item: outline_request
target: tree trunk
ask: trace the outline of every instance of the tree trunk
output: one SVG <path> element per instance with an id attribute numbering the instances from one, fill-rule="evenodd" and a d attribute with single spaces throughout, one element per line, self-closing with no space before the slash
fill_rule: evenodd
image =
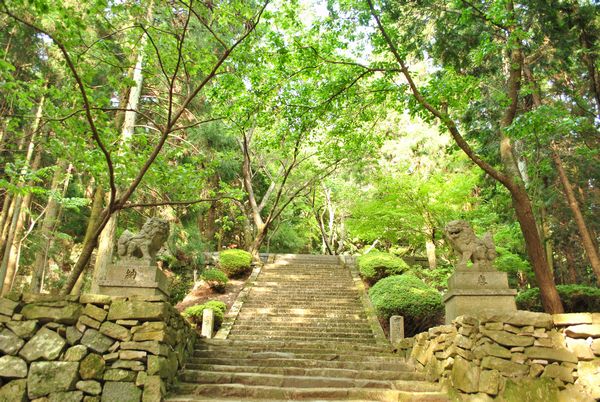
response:
<path id="1" fill-rule="evenodd" d="M 92 241 L 93 230 L 97 226 L 100 215 L 102 211 L 103 205 L 104 193 L 103 188 L 99 185 L 94 192 L 91 210 L 87 228 L 85 234 L 83 243 L 86 244 Z M 86 270 L 83 270 L 80 275 L 71 292 L 72 295 L 79 295 L 83 286 L 85 275 Z M 94 268 L 94 274 L 96 271 Z"/>
<path id="2" fill-rule="evenodd" d="M 571 184 L 568 178 L 561 160 L 555 145 L 553 145 L 551 156 L 557 168 L 558 174 L 566 196 L 569 207 L 572 212 L 580 235 L 582 240 L 583 246 L 591 266 L 596 276 L 598 282 L 600 285 L 600 257 L 596 248 L 593 243 L 592 238 L 587 227 L 585 220 L 581 211 Z"/>
<path id="3" fill-rule="evenodd" d="M 578 282 L 576 265 L 576 261 L 572 251 L 569 244 L 566 244 L 564 251 L 568 274 L 569 272 L 569 282 L 572 284 L 577 284 Z"/>
<path id="4" fill-rule="evenodd" d="M 32 277 L 30 285 L 30 291 L 34 293 L 41 292 L 42 279 L 44 275 L 48 254 L 54 239 L 54 230 L 58 220 L 60 206 L 55 195 L 59 190 L 60 184 L 63 179 L 67 163 L 62 160 L 58 162 L 58 166 L 54 173 L 51 185 L 51 191 L 46 208 L 46 212 L 42 224 L 40 231 L 40 248 L 36 256 L 32 271 Z M 68 176 L 69 169 L 67 169 L 67 176 L 64 187 L 65 190 L 69 179 Z"/>
<path id="5" fill-rule="evenodd" d="M 264 225 L 257 228 L 256 235 L 252 244 L 249 251 L 252 255 L 255 262 L 260 261 L 259 254 L 260 248 L 266 237 L 268 233 L 268 228 Z"/>
<path id="6" fill-rule="evenodd" d="M 437 268 L 436 247 L 435 243 L 431 237 L 427 237 L 425 247 L 426 245 L 426 253 L 428 261 L 429 269 L 433 270 Z"/>
<path id="7" fill-rule="evenodd" d="M 92 293 L 98 293 L 99 287 L 98 281 L 104 278 L 107 267 L 112 261 L 118 218 L 118 211 L 112 214 L 98 239 L 98 245 L 93 274 L 92 279 L 92 287 L 91 289 Z"/>

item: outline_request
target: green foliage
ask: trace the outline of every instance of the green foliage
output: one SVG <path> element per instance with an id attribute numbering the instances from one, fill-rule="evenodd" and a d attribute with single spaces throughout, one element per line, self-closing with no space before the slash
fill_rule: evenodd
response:
<path id="1" fill-rule="evenodd" d="M 206 309 L 212 309 L 214 313 L 215 325 L 215 329 L 221 326 L 224 316 L 225 312 L 227 308 L 226 304 L 220 301 L 212 300 L 205 303 L 198 305 L 196 305 L 186 308 L 183 313 L 183 316 L 189 319 L 193 323 L 197 325 L 201 325 L 203 312 Z"/>
<path id="2" fill-rule="evenodd" d="M 210 269 L 206 270 L 202 273 L 201 278 L 208 284 L 210 288 L 217 292 L 222 293 L 225 291 L 226 285 L 228 281 L 227 275 L 222 271 L 218 269 L 214 268 L 215 269 Z"/>
<path id="3" fill-rule="evenodd" d="M 372 285 L 381 279 L 393 275 L 398 275 L 408 269 L 408 265 L 400 258 L 388 253 L 374 251 L 358 257 L 358 266 L 360 274 L 366 282 Z"/>
<path id="4" fill-rule="evenodd" d="M 570 285 L 557 285 L 557 289 L 564 307 L 566 313 L 583 312 L 596 312 L 600 311 L 600 288 L 596 287 L 572 284 Z M 518 294 L 516 298 L 516 302 L 519 309 L 542 312 L 544 311 L 541 302 L 539 288 L 531 288 Z"/>
<path id="5" fill-rule="evenodd" d="M 240 277 L 250 271 L 252 260 L 251 254 L 243 250 L 235 249 L 229 249 L 231 250 L 226 250 L 219 253 L 219 268 L 230 278 Z"/>
<path id="6" fill-rule="evenodd" d="M 369 291 L 369 295 L 379 318 L 386 321 L 393 315 L 400 315 L 404 317 L 404 323 L 407 336 L 411 336 L 441 323 L 444 312 L 441 295 L 437 290 L 426 285 L 423 281 L 412 275 L 395 275 L 383 279 L 376 283 Z"/>
<path id="7" fill-rule="evenodd" d="M 436 269 L 425 268 L 419 265 L 413 265 L 404 273 L 416 276 L 428 285 L 439 290 L 443 290 L 447 289 L 447 285 L 448 279 L 454 271 L 454 267 L 450 265 L 438 265 Z"/>

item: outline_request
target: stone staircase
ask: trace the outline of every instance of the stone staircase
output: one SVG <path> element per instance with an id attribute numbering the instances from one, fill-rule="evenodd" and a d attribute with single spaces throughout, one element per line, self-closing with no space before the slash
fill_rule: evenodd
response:
<path id="1" fill-rule="evenodd" d="M 235 400 L 253 401 L 276 400 L 296 400 L 331 401 L 340 400 L 383 401 L 448 401 L 447 396 L 441 392 L 437 384 L 425 381 L 424 376 L 392 351 L 375 316 L 355 268 L 347 266 L 336 256 L 276 255 L 261 269 L 255 270 L 231 310 L 215 339 L 199 341 L 193 357 L 187 364 L 173 393 L 167 400 L 173 402 Z"/>

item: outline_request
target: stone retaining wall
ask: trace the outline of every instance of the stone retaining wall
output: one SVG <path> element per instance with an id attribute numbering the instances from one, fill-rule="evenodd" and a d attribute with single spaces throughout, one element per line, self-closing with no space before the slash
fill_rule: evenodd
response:
<path id="1" fill-rule="evenodd" d="M 439 381 L 459 399 L 484 401 L 494 398 L 511 401 L 549 401 L 554 400 L 577 401 L 592 401 L 600 396 L 600 313 L 585 313 L 552 315 L 524 311 L 518 311 L 513 313 L 499 314 L 490 314 L 476 318 L 468 316 L 459 316 L 452 324 L 435 327 L 412 338 L 407 338 L 397 343 L 398 350 L 426 372 L 429 379 Z"/>
<path id="2" fill-rule="evenodd" d="M 58 296 L 39 294 L 26 294 L 15 300 L 0 298 L 0 402 L 29 400 L 70 402 L 75 401 L 95 402 L 159 401 L 193 349 L 195 333 L 190 326 L 172 306 L 156 297 L 121 297 L 87 294 L 79 296 Z"/>

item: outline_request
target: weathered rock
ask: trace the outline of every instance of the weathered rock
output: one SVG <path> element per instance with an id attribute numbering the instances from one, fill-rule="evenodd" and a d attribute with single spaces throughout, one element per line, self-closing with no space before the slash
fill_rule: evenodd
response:
<path id="1" fill-rule="evenodd" d="M 102 379 L 105 369 L 105 363 L 104 359 L 99 354 L 91 353 L 84 358 L 81 362 L 79 370 L 79 375 L 80 373 L 82 379 L 86 380 L 93 379 Z"/>
<path id="2" fill-rule="evenodd" d="M 465 336 L 459 335 L 455 337 L 455 344 L 459 347 L 460 347 L 464 349 L 471 349 L 473 346 L 473 341 Z"/>
<path id="3" fill-rule="evenodd" d="M 569 383 L 573 383 L 574 379 L 572 374 L 572 370 L 557 364 L 552 364 L 547 366 L 541 376 L 543 377 L 558 378 L 563 381 Z"/>
<path id="4" fill-rule="evenodd" d="M 521 310 L 508 313 L 484 313 L 485 318 L 482 318 L 482 322 L 489 322 L 491 321 L 502 322 L 516 326 L 523 327 L 527 326 L 540 327 L 550 329 L 553 325 L 553 320 L 551 314 L 533 312 Z"/>
<path id="5" fill-rule="evenodd" d="M 126 369 L 134 371 L 143 371 L 145 368 L 144 364 L 140 361 L 136 360 L 118 360 L 111 364 L 111 368 L 115 368 Z"/>
<path id="6" fill-rule="evenodd" d="M 592 324 L 592 317 L 591 313 L 567 313 L 563 314 L 556 314 L 552 315 L 554 324 L 558 326 L 563 326 L 581 324 Z"/>
<path id="7" fill-rule="evenodd" d="M 140 400 L 142 391 L 133 383 L 129 382 L 121 382 L 107 381 L 104 385 L 101 402 L 139 402 Z"/>
<path id="8" fill-rule="evenodd" d="M 116 324 L 128 327 L 134 327 L 139 325 L 139 320 L 116 320 Z"/>
<path id="9" fill-rule="evenodd" d="M 87 394 L 92 395 L 99 395 L 102 391 L 102 386 L 100 382 L 92 380 L 86 380 L 84 381 L 78 381 L 76 384 L 76 388 L 81 391 L 82 391 Z"/>
<path id="10" fill-rule="evenodd" d="M 18 306 L 18 302 L 13 301 L 9 299 L 2 297 L 0 297 L 0 314 L 6 315 L 7 316 L 11 316 L 13 315 L 16 308 Z"/>
<path id="11" fill-rule="evenodd" d="M 525 349 L 525 353 L 529 358 L 534 359 L 541 359 L 551 361 L 566 362 L 577 363 L 577 358 L 575 354 L 565 349 L 558 349 L 539 347 L 534 346 Z"/>
<path id="12" fill-rule="evenodd" d="M 107 351 L 111 346 L 114 342 L 112 339 L 102 334 L 94 329 L 88 328 L 79 342 L 92 350 L 99 353 L 103 353 Z"/>
<path id="13" fill-rule="evenodd" d="M 136 372 L 123 369 L 109 369 L 105 372 L 103 377 L 105 381 L 115 381 L 120 382 L 118 381 L 134 382 L 137 376 Z"/>
<path id="14" fill-rule="evenodd" d="M 558 395 L 558 386 L 550 379 L 536 378 L 538 379 L 523 379 L 514 381 L 508 380 L 506 384 L 504 392 L 502 393 L 503 401 L 535 402 L 548 401 L 557 401 Z"/>
<path id="15" fill-rule="evenodd" d="M 83 392 L 79 391 L 70 391 L 68 392 L 60 392 L 52 393 L 48 395 L 48 402 L 81 402 L 83 399 Z"/>
<path id="16" fill-rule="evenodd" d="M 0 333 L 0 351 L 6 354 L 11 355 L 15 355 L 21 348 L 25 342 L 16 335 L 15 333 L 10 330 L 5 328 Z"/>
<path id="17" fill-rule="evenodd" d="M 496 370 L 483 370 L 480 372 L 479 385 L 479 391 L 491 395 L 497 395 L 499 390 L 502 379 L 501 374 Z"/>
<path id="18" fill-rule="evenodd" d="M 37 328 L 38 320 L 27 320 L 25 321 L 12 321 L 7 323 L 6 326 L 14 332 L 18 336 L 24 339 L 30 339 L 34 335 Z"/>
<path id="19" fill-rule="evenodd" d="M 100 322 L 96 320 L 85 315 L 81 315 L 83 316 L 80 316 L 78 321 L 77 324 L 77 328 L 79 328 L 83 331 L 84 327 L 89 327 L 95 329 L 99 329 L 101 324 Z"/>
<path id="20" fill-rule="evenodd" d="M 66 335 L 67 341 L 69 345 L 73 345 L 77 343 L 82 337 L 83 333 L 78 330 L 74 326 L 70 326 L 66 328 Z"/>
<path id="21" fill-rule="evenodd" d="M 591 348 L 592 352 L 596 355 L 600 355 L 600 339 L 594 339 L 591 344 Z"/>
<path id="22" fill-rule="evenodd" d="M 78 379 L 78 368 L 79 364 L 76 362 L 33 362 L 30 367 L 29 374 L 27 379 L 28 395 L 31 399 L 44 396 L 54 392 L 68 391 L 74 389 L 76 383 Z"/>
<path id="23" fill-rule="evenodd" d="M 481 364 L 481 369 L 492 369 L 497 370 L 505 376 L 510 377 L 517 377 L 526 376 L 529 372 L 529 367 L 526 365 L 517 363 L 507 360 L 499 358 L 492 356 L 487 356 L 482 359 Z"/>
<path id="24" fill-rule="evenodd" d="M 27 401 L 27 380 L 23 379 L 14 380 L 0 387 L 0 402 L 23 402 Z"/>
<path id="25" fill-rule="evenodd" d="M 63 360 L 68 361 L 80 361 L 87 355 L 88 351 L 87 347 L 83 345 L 77 345 L 70 347 L 65 353 Z"/>
<path id="26" fill-rule="evenodd" d="M 530 363 L 530 366 L 529 377 L 537 377 L 541 375 L 541 374 L 544 370 L 544 365 L 536 363 Z"/>
<path id="27" fill-rule="evenodd" d="M 142 402 L 158 402 L 162 401 L 162 398 L 166 391 L 164 383 L 159 376 L 148 376 L 145 382 L 145 384 L 142 398 Z"/>
<path id="28" fill-rule="evenodd" d="M 22 359 L 18 357 L 9 355 L 4 356 L 0 357 L 0 377 L 9 378 L 26 378 L 28 370 L 26 362 Z"/>
<path id="29" fill-rule="evenodd" d="M 579 376 L 577 382 L 580 385 L 589 393 L 591 397 L 596 399 L 600 398 L 600 359 L 596 359 L 592 361 L 579 362 L 578 367 L 578 374 Z"/>
<path id="30" fill-rule="evenodd" d="M 131 339 L 131 333 L 127 328 L 109 321 L 107 321 L 102 323 L 100 330 L 101 333 L 110 337 L 116 339 L 123 341 L 127 341 Z"/>
<path id="31" fill-rule="evenodd" d="M 137 375 L 136 380 L 135 382 L 137 386 L 144 386 L 148 376 L 147 372 L 143 371 L 139 371 Z"/>
<path id="32" fill-rule="evenodd" d="M 83 314 L 99 322 L 101 322 L 105 320 L 107 315 L 107 311 L 92 304 L 87 304 L 83 310 Z"/>
<path id="33" fill-rule="evenodd" d="M 476 357 L 480 359 L 484 357 L 489 355 L 498 357 L 506 359 L 511 359 L 511 352 L 507 349 L 497 344 L 493 343 L 488 343 L 475 347 L 473 351 Z"/>
<path id="34" fill-rule="evenodd" d="M 83 402 L 101 402 L 101 400 L 99 396 L 84 396 Z"/>
<path id="35" fill-rule="evenodd" d="M 451 375 L 452 382 L 455 388 L 467 393 L 477 392 L 479 387 L 480 368 L 472 363 L 467 361 L 461 357 L 457 357 L 454 362 Z"/>
<path id="36" fill-rule="evenodd" d="M 52 322 L 70 325 L 75 324 L 81 314 L 82 306 L 78 303 L 65 302 L 63 303 L 59 303 L 55 306 L 51 306 L 42 304 L 29 304 L 24 306 L 21 312 L 26 320 L 39 320 L 42 322 Z"/>
<path id="37" fill-rule="evenodd" d="M 84 304 L 107 305 L 111 304 L 112 299 L 111 296 L 106 295 L 94 294 L 88 294 L 90 293 L 81 295 L 79 299 L 80 303 Z"/>
<path id="38" fill-rule="evenodd" d="M 534 344 L 534 339 L 529 336 L 521 336 L 502 331 L 487 330 L 483 330 L 482 333 L 496 342 L 504 346 L 510 346 L 508 347 L 517 346 L 528 346 Z"/>
<path id="39" fill-rule="evenodd" d="M 600 324 L 581 324 L 567 327 L 565 331 L 566 335 L 573 338 L 587 338 L 589 337 L 596 338 L 600 337 Z"/>
<path id="40" fill-rule="evenodd" d="M 167 346 L 156 341 L 152 341 L 136 342 L 128 341 L 130 342 L 121 342 L 121 350 L 137 350 L 146 351 L 155 355 L 161 355 L 166 356 L 169 350 Z"/>
<path id="41" fill-rule="evenodd" d="M 168 304 L 163 302 L 124 301 L 114 301 L 111 305 L 109 311 L 108 320 L 112 321 L 120 319 L 135 319 L 153 321 L 161 320 L 168 317 Z"/>
<path id="42" fill-rule="evenodd" d="M 35 303 L 46 304 L 50 305 L 52 303 L 61 304 L 65 304 L 65 302 L 77 302 L 80 296 L 72 295 L 60 295 L 56 294 L 36 293 L 31 293 L 27 292 L 22 294 L 22 299 L 23 303 L 28 304 Z"/>
<path id="43" fill-rule="evenodd" d="M 66 344 L 65 339 L 55 332 L 46 328 L 41 328 L 24 346 L 18 354 L 29 362 L 41 359 L 50 361 L 57 359 Z"/>
<path id="44" fill-rule="evenodd" d="M 119 352 L 119 358 L 123 360 L 143 360 L 147 357 L 147 352 L 143 351 L 124 350 Z"/>
<path id="45" fill-rule="evenodd" d="M 590 346 L 586 340 L 582 339 L 578 339 L 566 338 L 567 349 L 575 354 L 579 360 L 591 360 L 595 357 Z"/>

